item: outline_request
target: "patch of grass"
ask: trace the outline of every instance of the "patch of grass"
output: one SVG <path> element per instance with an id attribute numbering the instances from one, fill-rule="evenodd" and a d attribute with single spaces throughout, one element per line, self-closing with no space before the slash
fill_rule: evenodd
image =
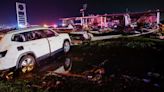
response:
<path id="1" fill-rule="evenodd" d="M 162 40 L 154 39 L 139 37 L 135 37 L 131 38 L 121 38 L 109 40 L 98 41 L 87 43 L 85 43 L 79 46 L 76 47 L 82 49 L 86 50 L 93 49 L 94 49 L 98 47 L 106 48 L 115 47 L 121 47 L 136 48 L 144 48 L 142 49 L 146 48 L 150 48 L 154 49 L 159 48 L 164 46 L 164 41 Z"/>
<path id="2" fill-rule="evenodd" d="M 32 92 L 26 85 L 27 81 L 21 80 L 22 81 L 18 80 L 17 80 L 15 81 L 0 81 L 0 92 Z"/>

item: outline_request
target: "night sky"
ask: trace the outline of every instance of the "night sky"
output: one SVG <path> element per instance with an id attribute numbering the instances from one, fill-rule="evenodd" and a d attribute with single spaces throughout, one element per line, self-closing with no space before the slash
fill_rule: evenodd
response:
<path id="1" fill-rule="evenodd" d="M 31 24 L 43 24 L 47 23 L 48 24 L 52 24 L 56 22 L 58 22 L 58 18 L 66 17 L 81 16 L 80 12 L 79 11 L 83 4 L 86 3 L 88 4 L 87 11 L 86 9 L 86 14 L 97 14 L 114 13 L 118 13 L 125 12 L 127 7 L 130 12 L 136 12 L 150 10 L 154 10 L 159 9 L 164 10 L 163 0 L 0 0 L 0 25 L 5 24 L 7 25 L 16 24 L 15 2 L 18 1 L 22 1 L 26 2 L 27 6 L 27 10 L 28 22 Z"/>

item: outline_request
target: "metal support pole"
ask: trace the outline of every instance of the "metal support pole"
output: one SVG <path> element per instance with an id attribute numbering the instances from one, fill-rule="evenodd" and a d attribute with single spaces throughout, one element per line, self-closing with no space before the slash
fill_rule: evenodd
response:
<path id="1" fill-rule="evenodd" d="M 161 11 L 157 10 L 157 24 L 161 23 L 160 22 L 160 12 Z"/>

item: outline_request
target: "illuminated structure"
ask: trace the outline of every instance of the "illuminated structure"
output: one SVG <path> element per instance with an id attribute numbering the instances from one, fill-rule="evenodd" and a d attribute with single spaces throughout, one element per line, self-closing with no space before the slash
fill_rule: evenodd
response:
<path id="1" fill-rule="evenodd" d="M 27 27 L 27 19 L 26 8 L 26 4 L 24 3 L 16 2 L 16 8 L 17 20 L 17 24 L 19 28 L 22 28 Z"/>
<path id="2" fill-rule="evenodd" d="M 154 11 L 138 12 L 129 13 L 113 14 L 96 15 L 94 15 L 78 17 L 65 18 L 61 18 L 61 19 L 63 23 L 63 25 L 70 25 L 68 24 L 75 25 L 79 25 L 83 27 L 81 28 L 91 27 L 95 27 L 95 26 L 100 29 L 105 28 L 115 28 L 119 26 L 125 27 L 124 28 L 128 26 L 133 27 L 137 26 L 137 24 L 143 24 L 149 26 L 153 28 L 154 24 L 156 27 L 160 22 L 160 12 L 162 11 L 156 10 L 158 11 Z"/>

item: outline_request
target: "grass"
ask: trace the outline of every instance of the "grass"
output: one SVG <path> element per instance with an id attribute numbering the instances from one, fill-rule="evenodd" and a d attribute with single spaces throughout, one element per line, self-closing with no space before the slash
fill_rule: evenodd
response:
<path id="1" fill-rule="evenodd" d="M 31 92 L 31 91 L 26 85 L 27 82 L 24 80 L 18 80 L 14 81 L 0 81 L 0 92 Z"/>

